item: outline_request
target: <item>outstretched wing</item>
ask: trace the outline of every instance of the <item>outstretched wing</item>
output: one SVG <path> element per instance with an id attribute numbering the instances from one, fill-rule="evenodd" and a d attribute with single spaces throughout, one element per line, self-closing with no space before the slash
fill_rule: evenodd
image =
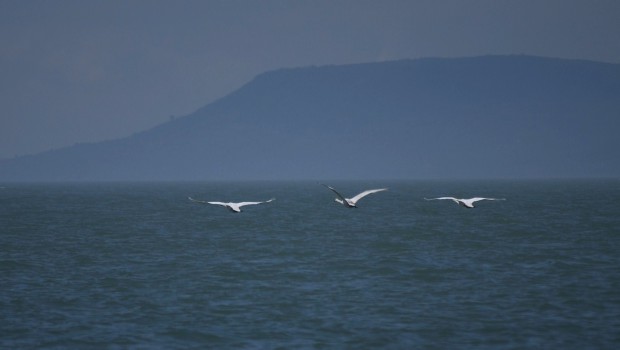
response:
<path id="1" fill-rule="evenodd" d="M 477 201 L 484 200 L 506 200 L 503 198 L 489 198 L 479 197 L 475 197 L 468 200 L 468 201 L 472 202 L 472 203 Z"/>
<path id="2" fill-rule="evenodd" d="M 200 200 L 193 199 L 192 197 L 188 197 L 189 200 L 197 203 L 208 204 L 209 204 L 208 202 Z"/>
<path id="3" fill-rule="evenodd" d="M 478 201 L 485 200 L 505 200 L 503 199 L 490 198 L 480 197 L 473 197 L 475 198 L 465 199 L 461 199 L 460 202 L 465 206 L 469 208 L 473 208 L 474 207 L 473 203 Z"/>
<path id="4" fill-rule="evenodd" d="M 346 199 L 338 192 L 332 187 L 321 183 L 321 185 L 325 186 L 326 187 L 335 193 L 341 200 L 346 201 Z"/>
<path id="5" fill-rule="evenodd" d="M 362 192 L 350 199 L 354 204 L 362 198 L 370 194 L 382 191 L 384 191 L 388 190 L 387 188 L 384 188 L 380 189 L 375 189 L 367 190 Z"/>
<path id="6" fill-rule="evenodd" d="M 273 201 L 276 199 L 274 198 L 271 199 L 266 201 L 258 202 L 244 202 L 236 203 L 236 206 L 239 207 L 250 205 L 255 205 L 264 203 L 268 203 Z"/>
<path id="7" fill-rule="evenodd" d="M 227 204 L 222 202 L 210 202 L 199 200 L 193 199 L 192 197 L 188 197 L 189 200 L 197 203 L 206 204 L 210 204 L 223 206 L 227 206 Z"/>
<path id="8" fill-rule="evenodd" d="M 453 197 L 439 197 L 437 198 L 423 198 L 426 200 L 450 200 L 457 201 L 457 199 Z"/>

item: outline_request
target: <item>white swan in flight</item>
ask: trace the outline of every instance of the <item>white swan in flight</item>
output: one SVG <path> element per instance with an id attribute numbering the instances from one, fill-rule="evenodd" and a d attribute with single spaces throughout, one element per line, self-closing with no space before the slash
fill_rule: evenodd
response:
<path id="1" fill-rule="evenodd" d="M 275 198 L 270 199 L 270 200 L 259 202 L 242 202 L 236 203 L 230 202 L 226 203 L 222 202 L 214 202 L 197 200 L 192 198 L 193 197 L 188 197 L 189 200 L 195 202 L 203 204 L 208 204 L 224 206 L 233 212 L 239 213 L 241 210 L 241 206 L 254 205 L 271 202 L 275 200 Z"/>
<path id="2" fill-rule="evenodd" d="M 357 208 L 357 202 L 362 198 L 370 194 L 382 191 L 389 190 L 386 188 L 367 190 L 362 192 L 352 198 L 346 198 L 343 196 L 332 187 L 324 184 L 321 184 L 329 189 L 335 193 L 339 198 L 336 198 L 335 201 L 349 208 Z"/>
<path id="3" fill-rule="evenodd" d="M 491 198 L 477 197 L 466 199 L 460 199 L 452 197 L 441 197 L 437 198 L 424 198 L 427 200 L 451 200 L 458 204 L 463 206 L 466 208 L 474 208 L 474 202 L 480 201 L 483 200 L 506 200 L 503 198 Z"/>

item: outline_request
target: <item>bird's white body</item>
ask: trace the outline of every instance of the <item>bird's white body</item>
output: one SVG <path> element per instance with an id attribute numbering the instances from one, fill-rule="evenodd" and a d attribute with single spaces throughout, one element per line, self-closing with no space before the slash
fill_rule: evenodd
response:
<path id="1" fill-rule="evenodd" d="M 207 204 L 218 205 L 223 206 L 232 211 L 237 213 L 241 212 L 241 208 L 242 206 L 262 204 L 263 203 L 267 203 L 271 202 L 275 200 L 275 198 L 273 198 L 267 201 L 257 202 L 237 202 L 239 203 L 231 202 L 226 202 L 228 203 L 211 201 L 212 202 L 198 200 L 188 197 L 189 200 L 195 202 L 203 204 Z"/>
<path id="2" fill-rule="evenodd" d="M 335 193 L 339 198 L 335 198 L 335 201 L 349 208 L 357 208 L 357 202 L 362 198 L 370 194 L 382 191 L 388 190 L 387 188 L 367 190 L 362 192 L 355 196 L 351 198 L 346 198 L 339 193 L 334 188 L 324 184 L 321 184 L 329 189 Z"/>
<path id="3" fill-rule="evenodd" d="M 466 199 L 461 199 L 453 197 L 439 197 L 437 198 L 424 198 L 427 200 L 451 200 L 460 205 L 466 208 L 474 208 L 474 202 L 480 201 L 483 200 L 506 200 L 503 198 L 491 198 L 477 197 Z"/>

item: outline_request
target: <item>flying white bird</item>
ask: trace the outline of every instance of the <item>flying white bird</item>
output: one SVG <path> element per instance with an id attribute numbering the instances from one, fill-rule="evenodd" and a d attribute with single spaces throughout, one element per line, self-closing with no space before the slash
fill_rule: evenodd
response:
<path id="1" fill-rule="evenodd" d="M 350 199 L 343 196 L 332 187 L 324 184 L 321 184 L 329 189 L 335 193 L 339 198 L 336 198 L 335 201 L 349 208 L 357 208 L 357 202 L 362 198 L 370 194 L 382 191 L 388 190 L 387 188 L 367 190 L 362 192 Z"/>
<path id="2" fill-rule="evenodd" d="M 244 202 L 234 203 L 230 202 L 226 203 L 222 202 L 212 202 L 197 200 L 190 197 L 188 197 L 189 200 L 195 202 L 203 204 L 208 204 L 224 206 L 233 212 L 239 213 L 241 210 L 241 206 L 254 205 L 271 202 L 275 200 L 275 198 L 273 198 L 269 200 L 261 202 Z"/>
<path id="3" fill-rule="evenodd" d="M 490 198 L 476 197 L 468 199 L 460 199 L 452 197 L 440 197 L 438 198 L 424 198 L 427 200 L 451 200 L 458 204 L 463 206 L 466 208 L 474 208 L 474 204 L 473 203 L 478 201 L 485 200 L 506 200 L 503 198 Z"/>

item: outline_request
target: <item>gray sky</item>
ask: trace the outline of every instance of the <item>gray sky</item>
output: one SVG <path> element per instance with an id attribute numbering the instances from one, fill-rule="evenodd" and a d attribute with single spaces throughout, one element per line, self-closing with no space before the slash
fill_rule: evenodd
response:
<path id="1" fill-rule="evenodd" d="M 525 54 L 620 63 L 620 0 L 482 0 L 280 1 L 138 0 L 134 1 L 0 0 L 0 158 L 36 153 L 81 142 L 91 142 L 126 136 L 169 120 L 170 115 L 183 116 L 231 92 L 264 71 L 287 67 L 368 62 L 425 57 L 451 57 L 493 54 Z"/>

